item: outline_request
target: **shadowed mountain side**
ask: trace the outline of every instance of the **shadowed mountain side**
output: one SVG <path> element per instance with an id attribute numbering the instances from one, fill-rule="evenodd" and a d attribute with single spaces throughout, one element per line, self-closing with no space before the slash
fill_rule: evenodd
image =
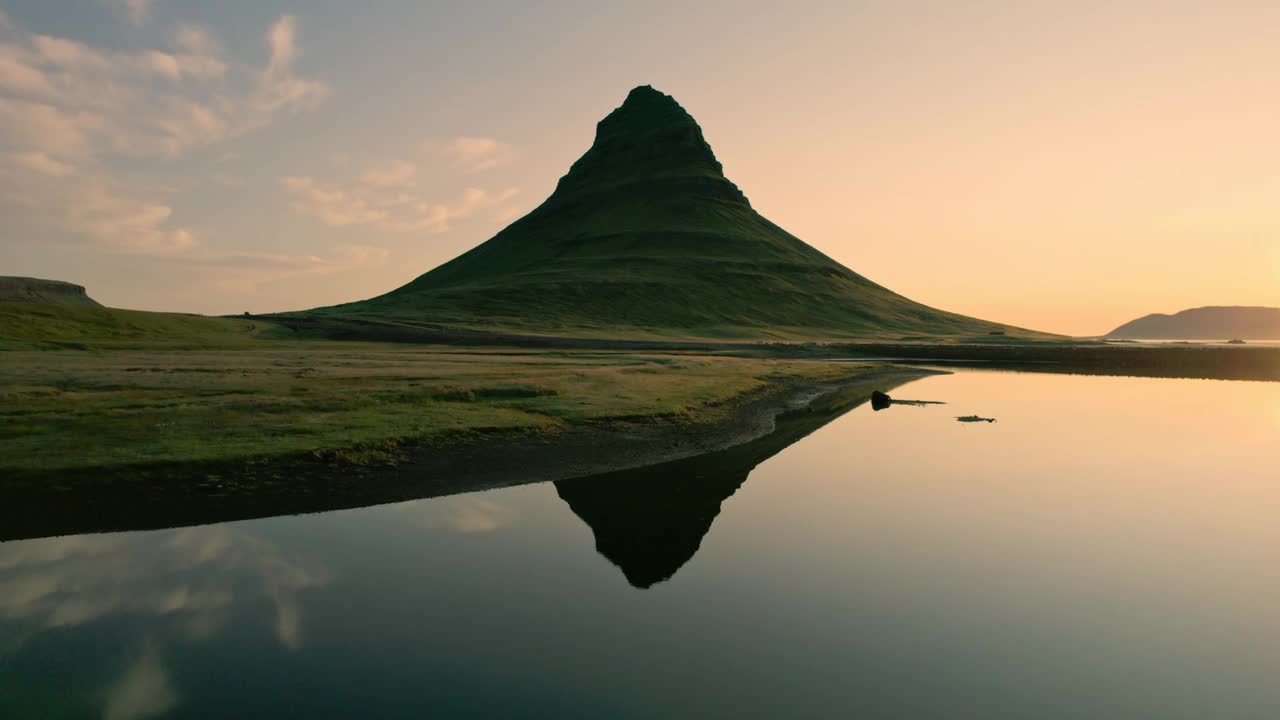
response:
<path id="1" fill-rule="evenodd" d="M 393 291 L 370 300 L 308 311 L 312 317 L 353 318 L 456 328 L 595 337 L 808 338 L 870 336 L 883 334 L 978 335 L 1000 332 L 1023 337 L 1037 334 L 930 308 L 893 293 L 836 262 L 758 214 L 737 186 L 728 180 L 696 122 L 674 99 L 648 86 L 634 88 L 623 104 L 599 123 L 594 144 L 571 168 L 544 203 L 490 240 Z"/>
<path id="2" fill-rule="evenodd" d="M 816 401 L 804 410 L 784 414 L 777 419 L 777 431 L 761 439 L 716 453 L 639 469 L 555 482 L 557 492 L 573 512 L 593 530 L 598 553 L 620 568 L 630 585 L 644 589 L 669 579 L 695 555 L 725 501 L 741 487 L 755 467 L 845 413 L 867 402 L 871 395 L 867 387 L 858 387 Z M 885 388 L 900 386 L 904 381 L 886 383 Z"/>

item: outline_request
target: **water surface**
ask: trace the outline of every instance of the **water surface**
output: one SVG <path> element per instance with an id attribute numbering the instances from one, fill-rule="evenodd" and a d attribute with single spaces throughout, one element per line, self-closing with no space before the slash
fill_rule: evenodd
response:
<path id="1" fill-rule="evenodd" d="M 1265 718 L 1280 715 L 1280 565 L 1280 452 L 1280 384 L 1023 374 L 967 370 L 894 388 L 893 396 L 948 404 L 856 409 L 782 450 L 794 437 L 702 463 L 357 510 L 152 532 L 78 536 L 0 544 L 0 718 L 463 717 Z M 993 424 L 955 422 L 969 413 L 997 418 Z"/>
<path id="2" fill-rule="evenodd" d="M 1267 347 L 1273 347 L 1280 346 L 1280 339 L 1248 339 L 1244 344 L 1236 343 L 1230 343 L 1228 338 L 1218 339 L 1202 339 L 1111 339 L 1111 343 L 1157 344 L 1176 344 L 1181 345 L 1185 344 L 1210 346 L 1245 347 L 1252 345 Z"/>

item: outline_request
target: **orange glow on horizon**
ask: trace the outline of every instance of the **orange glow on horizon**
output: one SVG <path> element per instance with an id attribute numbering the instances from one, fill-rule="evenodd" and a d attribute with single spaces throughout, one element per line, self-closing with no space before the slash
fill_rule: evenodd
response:
<path id="1" fill-rule="evenodd" d="M 1052 332 L 1094 336 L 1142 315 L 1208 305 L 1280 305 L 1280 141 L 1280 100 L 1273 77 L 1280 64 L 1280 5 L 1275 3 L 1175 4 L 948 3 L 815 4 L 762 11 L 681 4 L 679 24 L 650 8 L 610 6 L 588 16 L 552 7 L 512 8 L 500 34 L 479 33 L 493 21 L 480 6 L 454 9 L 474 24 L 462 43 L 416 3 L 371 13 L 268 15 L 188 9 L 114 35 L 100 30 L 114 19 L 106 7 L 61 18 L 19 6 L 0 15 L 0 100 L 0 208 L 16 229 L 0 246 L 5 272 L 74 281 L 109 306 L 215 313 L 302 309 L 377 296 L 474 247 L 547 197 L 558 179 L 590 144 L 595 125 L 637 85 L 648 84 L 674 96 L 700 124 L 728 175 L 766 217 L 855 271 L 905 296 L 950 311 Z M 140 119 L 139 104 L 166 114 Z M 440 65 L 456 69 L 442 74 L 414 71 Z"/>

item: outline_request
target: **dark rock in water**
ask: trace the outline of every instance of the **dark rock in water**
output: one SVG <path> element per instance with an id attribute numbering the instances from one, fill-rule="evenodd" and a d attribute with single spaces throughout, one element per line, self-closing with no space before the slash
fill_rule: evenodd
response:
<path id="1" fill-rule="evenodd" d="M 956 418 L 957 421 L 969 423 L 980 422 L 994 423 L 996 420 L 993 418 L 988 418 L 975 415 L 970 415 L 968 416 L 960 416 Z"/>
<path id="2" fill-rule="evenodd" d="M 877 411 L 888 408 L 893 402 L 890 396 L 880 391 L 874 391 L 871 395 L 871 404 L 874 411 Z"/>
<path id="3" fill-rule="evenodd" d="M 72 305 L 102 307 L 99 303 L 89 298 L 83 286 L 61 281 L 24 277 L 0 276 L 0 302 L 10 302 L 30 304 L 63 305 Z"/>
<path id="4" fill-rule="evenodd" d="M 877 411 L 885 409 L 892 405 L 925 406 L 946 404 L 945 402 L 939 401 L 915 400 L 905 400 L 893 399 L 888 395 L 880 391 L 874 391 L 871 395 L 870 399 L 873 410 Z"/>
<path id="5" fill-rule="evenodd" d="M 1228 341 L 1227 340 L 1227 344 L 1238 345 L 1242 345 L 1247 343 L 1244 339 L 1235 338 Z"/>

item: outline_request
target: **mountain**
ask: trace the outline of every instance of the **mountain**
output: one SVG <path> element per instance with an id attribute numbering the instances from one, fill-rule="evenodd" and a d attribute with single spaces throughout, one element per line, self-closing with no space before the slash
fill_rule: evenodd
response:
<path id="1" fill-rule="evenodd" d="M 0 302 L 7 302 L 52 305 L 69 305 L 101 307 L 99 303 L 89 298 L 83 286 L 62 281 L 10 276 L 0 276 Z"/>
<path id="2" fill-rule="evenodd" d="M 1280 308 L 1240 306 L 1210 306 L 1185 310 L 1172 315 L 1162 314 L 1151 314 L 1122 325 L 1109 333 L 1104 337 L 1120 339 L 1209 339 L 1280 340 Z"/>
<path id="3" fill-rule="evenodd" d="M 391 292 L 369 300 L 309 311 L 313 315 L 471 329 L 592 336 L 814 338 L 858 336 L 1032 334 L 1021 330 L 937 310 L 909 300 L 853 272 L 759 215 L 736 185 L 728 180 L 697 123 L 673 98 L 644 85 L 631 91 L 623 104 L 599 123 L 593 145 L 569 170 L 547 201 L 488 241 Z"/>

